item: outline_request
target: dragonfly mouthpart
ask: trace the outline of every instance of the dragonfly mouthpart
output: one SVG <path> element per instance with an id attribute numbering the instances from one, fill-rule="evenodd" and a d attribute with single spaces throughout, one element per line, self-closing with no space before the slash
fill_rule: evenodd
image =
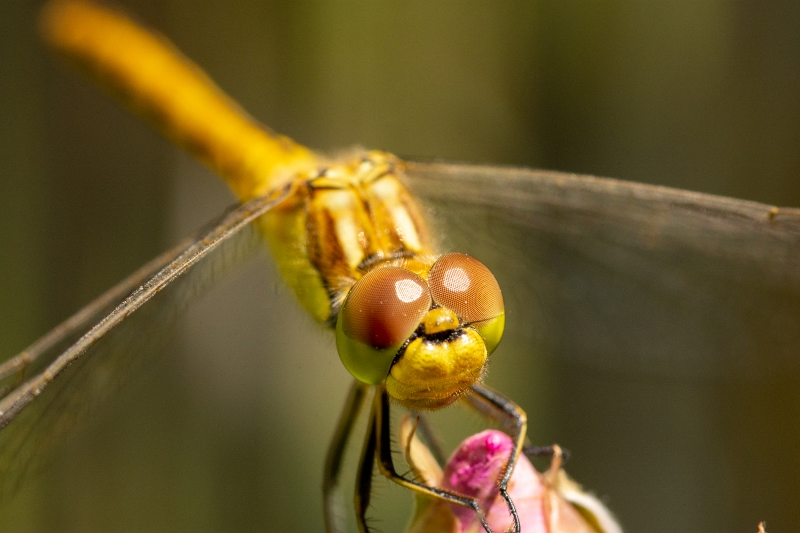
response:
<path id="1" fill-rule="evenodd" d="M 482 378 L 488 357 L 487 346 L 479 332 L 472 328 L 456 328 L 450 336 L 445 332 L 419 336 L 411 340 L 399 358 L 393 364 L 386 380 L 386 388 L 389 395 L 410 409 L 425 410 L 437 409 L 451 404 Z"/>

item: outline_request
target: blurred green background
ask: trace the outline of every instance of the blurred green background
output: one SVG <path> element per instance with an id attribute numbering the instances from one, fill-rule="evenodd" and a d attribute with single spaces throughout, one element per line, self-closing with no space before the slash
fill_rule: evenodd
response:
<path id="1" fill-rule="evenodd" d="M 800 4 L 785 1 L 759 5 L 743 2 L 326 2 L 129 0 L 117 4 L 165 34 L 259 120 L 315 149 L 328 150 L 358 145 L 389 150 L 404 157 L 518 165 L 621 178 L 800 207 Z M 320 529 L 319 490 L 324 451 L 348 383 L 329 337 L 301 315 L 263 261 L 212 292 L 193 308 L 172 350 L 127 385 L 119 399 L 95 416 L 59 449 L 51 466 L 0 513 L 0 531 L 271 531 Z M 219 182 L 43 49 L 34 31 L 40 2 L 11 1 L 0 9 L 0 358 L 14 354 L 131 271 L 217 214 L 233 199 Z M 573 475 L 603 496 L 629 531 L 754 531 L 757 520 L 772 518 L 777 530 L 791 531 L 800 521 L 800 481 L 782 489 L 790 501 L 761 501 L 741 512 L 732 488 L 720 484 L 722 507 L 710 508 L 696 492 L 706 469 L 698 462 L 678 467 L 663 457 L 669 483 L 637 491 L 637 477 L 627 480 L 628 492 L 617 494 L 576 460 Z M 577 419 L 558 425 L 558 401 L 536 398 L 554 412 L 531 414 L 537 442 L 557 441 L 581 454 L 567 438 Z M 702 430 L 702 417 L 693 418 L 691 394 L 677 417 Z M 382 486 L 378 498 L 410 502 L 398 488 Z M 396 530 L 393 517 L 377 523 L 382 530 Z M 676 440 L 674 446 L 690 453 L 691 441 Z M 784 396 L 797 409 L 796 387 Z M 743 483 L 771 485 L 769 476 Z"/>

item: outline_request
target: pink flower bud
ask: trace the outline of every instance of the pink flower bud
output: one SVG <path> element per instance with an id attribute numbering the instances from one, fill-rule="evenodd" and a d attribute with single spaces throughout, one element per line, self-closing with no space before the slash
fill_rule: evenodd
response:
<path id="1" fill-rule="evenodd" d="M 543 474 L 537 472 L 526 457 L 520 456 L 509 483 L 509 494 L 516 507 L 522 531 L 526 533 L 622 533 L 609 511 L 595 498 L 586 493 L 561 470 L 561 457 L 557 453 L 549 470 Z M 413 437 L 411 445 L 405 446 L 410 464 L 420 477 L 436 484 L 440 488 L 476 499 L 493 531 L 499 533 L 512 528 L 513 522 L 506 502 L 499 496 L 498 481 L 510 456 L 514 444 L 506 434 L 495 430 L 487 430 L 466 439 L 453 454 L 442 471 L 428 466 L 420 469 L 420 464 L 431 465 L 427 449 Z M 421 498 L 418 502 L 419 509 L 408 533 L 429 533 L 446 531 L 450 533 L 481 532 L 482 526 L 474 510 L 459 505 Z M 406 442 L 410 434 L 407 425 L 401 432 L 401 442 Z"/>

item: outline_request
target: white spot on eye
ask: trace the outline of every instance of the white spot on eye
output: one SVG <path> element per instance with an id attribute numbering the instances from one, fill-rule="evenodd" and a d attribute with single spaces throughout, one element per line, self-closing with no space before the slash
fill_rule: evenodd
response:
<path id="1" fill-rule="evenodd" d="M 455 267 L 447 270 L 443 277 L 443 285 L 452 292 L 464 292 L 469 289 L 471 282 L 469 277 L 464 269 L 460 267 Z"/>
<path id="2" fill-rule="evenodd" d="M 407 279 L 402 279 L 395 282 L 395 288 L 398 298 L 405 303 L 410 303 L 419 299 L 423 293 L 423 287 L 413 280 Z"/>

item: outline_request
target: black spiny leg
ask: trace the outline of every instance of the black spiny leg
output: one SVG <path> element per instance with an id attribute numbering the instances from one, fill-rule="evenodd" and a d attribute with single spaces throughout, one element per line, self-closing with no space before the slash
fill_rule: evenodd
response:
<path id="1" fill-rule="evenodd" d="M 557 445 L 543 446 L 534 446 L 526 442 L 521 452 L 529 458 L 550 457 L 548 458 L 558 457 L 561 463 L 566 464 L 570 456 L 569 450 L 564 449 Z"/>
<path id="2" fill-rule="evenodd" d="M 417 435 L 421 436 L 423 441 L 427 446 L 435 459 L 439 465 L 445 465 L 447 458 L 443 451 L 441 443 L 439 439 L 436 435 L 430 421 L 424 412 L 416 411 L 411 411 L 412 415 L 417 418 Z"/>
<path id="3" fill-rule="evenodd" d="M 324 469 L 323 482 L 323 500 L 325 528 L 328 533 L 340 533 L 343 529 L 340 521 L 342 515 L 341 502 L 336 496 L 335 492 L 338 487 L 344 453 L 354 425 L 363 406 L 367 391 L 367 386 L 354 379 L 333 437 L 329 446 Z"/>
<path id="4" fill-rule="evenodd" d="M 367 430 L 359 466 L 356 485 L 355 500 L 356 519 L 360 533 L 370 533 L 366 523 L 366 514 L 370 501 L 373 469 L 376 453 L 376 422 L 375 409 L 374 406 L 370 413 Z"/>
<path id="5" fill-rule="evenodd" d="M 483 513 L 475 499 L 465 497 L 452 492 L 429 486 L 414 480 L 407 479 L 396 472 L 393 462 L 391 446 L 390 407 L 388 394 L 384 388 L 380 388 L 375 394 L 373 411 L 375 415 L 374 420 L 377 426 L 377 438 L 373 441 L 377 447 L 376 452 L 379 467 L 382 474 L 392 481 L 404 487 L 416 492 L 451 503 L 457 504 L 474 510 L 487 533 L 492 533 Z M 516 531 L 519 532 L 518 520 L 516 520 L 517 527 Z"/>
<path id="6" fill-rule="evenodd" d="M 527 417 L 524 411 L 508 398 L 490 388 L 479 383 L 471 387 L 470 393 L 467 397 L 468 401 L 481 413 L 500 422 L 512 438 L 513 446 L 511 455 L 498 484 L 500 494 L 506 502 L 514 523 L 513 532 L 520 532 L 520 524 L 518 514 L 513 502 L 508 494 L 508 484 L 517 460 L 524 444 L 527 427 Z"/>

